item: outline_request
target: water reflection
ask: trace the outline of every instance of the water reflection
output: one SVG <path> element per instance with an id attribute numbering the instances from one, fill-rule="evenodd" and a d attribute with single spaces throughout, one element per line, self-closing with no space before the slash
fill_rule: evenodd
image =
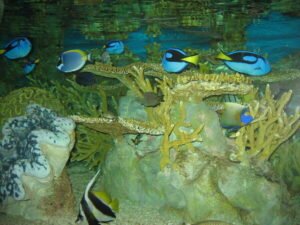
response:
<path id="1" fill-rule="evenodd" d="M 41 62 L 36 72 L 42 80 L 47 77 L 53 79 L 62 79 L 62 75 L 56 71 L 55 65 L 60 52 L 67 49 L 76 48 L 86 49 L 99 48 L 108 40 L 117 39 L 123 40 L 133 60 L 150 60 L 157 61 L 162 51 L 170 47 L 184 48 L 202 50 L 223 50 L 246 49 L 267 53 L 276 60 L 295 50 L 299 50 L 299 34 L 295 33 L 300 23 L 298 18 L 283 16 L 280 24 L 272 19 L 273 11 L 282 12 L 289 15 L 299 15 L 298 10 L 293 1 L 282 0 L 254 1 L 247 0 L 221 1 L 206 0 L 202 1 L 169 1 L 165 0 L 155 1 L 117 1 L 92 0 L 36 1 L 25 0 L 21 1 L 7 1 L 4 15 L 0 29 L 0 42 L 4 43 L 13 37 L 22 35 L 30 37 L 35 47 L 32 53 L 32 58 L 40 58 Z M 14 63 L 1 59 L 0 66 L 6 69 L 2 72 L 1 81 L 7 83 L 6 88 L 10 89 L 24 85 L 24 78 L 19 68 L 21 63 Z M 274 32 L 280 29 L 279 25 L 285 27 L 286 33 L 274 36 Z M 274 51 L 286 52 L 286 54 L 275 54 Z M 283 35 L 287 38 L 288 42 L 282 40 Z"/>

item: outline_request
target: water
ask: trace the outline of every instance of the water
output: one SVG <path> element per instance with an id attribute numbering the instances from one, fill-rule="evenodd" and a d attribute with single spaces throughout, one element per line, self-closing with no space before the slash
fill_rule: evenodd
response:
<path id="1" fill-rule="evenodd" d="M 263 1 L 237 0 L 168 1 L 104 0 L 24 0 L 6 1 L 4 11 L 0 1 L 0 47 L 13 38 L 21 36 L 27 37 L 32 41 L 33 47 L 28 59 L 39 59 L 40 63 L 30 75 L 24 75 L 22 69 L 26 59 L 10 60 L 0 56 L 0 101 L 12 91 L 24 87 L 35 86 L 51 92 L 55 98 L 59 99 L 65 108 L 64 115 L 84 115 L 109 118 L 118 114 L 128 116 L 136 114 L 142 118 L 146 113 L 137 100 L 130 100 L 130 95 L 125 97 L 127 88 L 115 79 L 94 76 L 89 73 L 89 78 L 80 77 L 86 86 L 76 84 L 75 73 L 65 74 L 57 70 L 58 59 L 63 50 L 80 49 L 91 53 L 96 61 L 103 60 L 103 45 L 112 40 L 123 40 L 125 47 L 125 53 L 121 55 L 109 56 L 105 60 L 118 67 L 138 62 L 153 63 L 160 63 L 164 52 L 170 48 L 180 48 L 191 54 L 201 54 L 201 72 L 208 73 L 232 72 L 213 58 L 221 51 L 228 52 L 240 49 L 252 51 L 267 57 L 272 67 L 272 72 L 262 77 L 251 77 L 262 96 L 266 85 L 270 84 L 272 92 L 277 98 L 290 89 L 294 92 L 286 111 L 289 115 L 293 114 L 299 105 L 300 93 L 300 4 L 290 0 L 267 0 Z M 177 182 L 187 183 L 175 174 L 176 182 L 165 186 L 163 181 L 153 175 L 158 171 L 139 164 L 144 157 L 142 149 L 147 148 L 151 152 L 152 144 L 159 144 L 156 137 L 132 135 L 120 140 L 110 135 L 106 136 L 79 126 L 76 136 L 77 140 L 71 164 L 67 166 L 75 195 L 76 212 L 71 212 L 69 217 L 65 216 L 64 224 L 72 224 L 85 186 L 94 173 L 89 170 L 102 163 L 113 144 L 130 151 L 131 147 L 138 149 L 136 153 L 138 160 L 133 163 L 152 173 L 148 176 L 136 178 L 145 171 L 138 169 L 138 174 L 130 175 L 130 169 L 137 170 L 119 162 L 126 173 L 115 174 L 128 189 L 127 199 L 120 203 L 124 212 L 119 216 L 127 221 L 123 224 L 153 224 L 144 222 L 144 218 L 156 218 L 159 224 L 179 225 L 200 222 L 196 219 L 228 221 L 234 224 L 254 225 L 260 221 L 262 225 L 273 225 L 287 224 L 291 221 L 299 223 L 300 218 L 294 215 L 294 220 L 289 219 L 284 223 L 284 216 L 273 219 L 256 219 L 267 218 L 268 213 L 276 218 L 276 213 L 289 214 L 277 208 L 287 207 L 283 204 L 275 207 L 279 198 L 272 198 L 266 193 L 262 195 L 267 187 L 277 196 L 281 193 L 289 196 L 287 201 L 290 208 L 286 211 L 297 212 L 294 208 L 300 207 L 300 167 L 296 159 L 300 158 L 295 146 L 299 146 L 299 132 L 285 144 L 281 146 L 280 154 L 274 155 L 272 161 L 276 167 L 276 176 L 268 171 L 268 165 L 255 171 L 237 173 L 236 167 L 230 167 L 232 174 L 226 174 L 226 169 L 221 169 L 216 174 L 222 178 L 210 186 L 209 181 L 202 178 L 203 185 L 181 190 Z M 179 165 L 187 171 L 208 166 L 202 160 L 207 156 L 202 154 L 198 164 L 193 164 L 195 155 L 191 154 L 190 164 Z M 0 224 L 28 224 L 22 217 L 13 218 L 0 214 Z M 112 185 L 111 192 L 120 195 L 117 182 L 104 175 L 105 181 L 98 185 Z M 198 146 L 212 145 L 211 149 L 224 148 L 223 136 Z M 152 188 L 163 187 L 167 192 L 157 193 L 139 186 L 138 178 L 143 185 L 152 187 L 151 178 L 158 184 Z M 190 196 L 181 191 L 200 195 L 200 200 L 187 206 L 181 206 Z M 52 102 L 51 97 L 40 94 L 28 101 Z M 141 202 L 149 202 L 154 204 L 146 210 L 132 203 L 132 199 Z M 194 209 L 202 201 L 208 204 L 197 213 Z M 278 177 L 287 187 L 288 191 L 277 187 Z M 241 186 L 239 182 L 245 182 L 245 189 L 225 189 L 234 186 Z M 3 107 L 0 111 L 1 122 L 7 116 Z M 271 210 L 261 213 L 259 206 L 270 207 Z M 112 167 L 106 166 L 107 172 L 119 167 L 112 162 Z M 221 201 L 218 194 L 221 190 L 226 199 Z M 63 193 L 70 188 L 67 184 L 59 193 Z M 208 167 L 209 175 L 217 172 Z M 54 219 L 53 224 L 61 224 L 62 221 Z M 235 197 L 235 191 L 240 192 L 242 197 Z M 255 180 L 247 186 L 247 178 Z M 247 204 L 259 210 L 247 209 Z M 196 67 L 190 66 L 189 70 L 200 70 Z M 176 197 L 166 196 L 174 191 Z M 180 160 L 184 160 L 187 156 L 182 153 Z M 160 197 L 167 207 L 160 205 Z M 95 88 L 88 86 L 94 83 L 99 86 Z M 213 127 L 214 132 L 218 132 L 220 127 Z M 158 176 L 165 176 L 169 171 L 165 171 Z M 185 105 L 201 113 L 189 105 L 186 100 Z M 212 187 L 217 187 L 213 192 L 208 191 Z M 230 207 L 239 209 L 231 212 Z M 284 163 L 278 164 L 279 157 Z M 122 105 L 118 105 L 119 100 L 123 100 Z M 124 108 L 124 112 L 119 113 L 120 108 Z M 218 160 L 218 168 L 223 168 Z M 127 182 L 125 176 L 134 183 Z M 227 199 L 232 205 L 227 207 Z M 126 204 L 132 205 L 124 210 Z M 138 215 L 131 216 L 136 210 Z M 114 224 L 122 224 L 120 220 Z M 238 198 L 247 199 L 243 202 Z M 274 142 L 279 138 L 274 136 Z M 283 154 L 285 149 L 289 154 Z M 163 209 L 161 214 L 157 209 Z M 248 177 L 243 181 L 242 176 Z M 190 211 L 185 214 L 187 207 Z M 175 132 L 182 132 L 178 128 Z M 196 120 L 189 123 L 200 122 Z"/>

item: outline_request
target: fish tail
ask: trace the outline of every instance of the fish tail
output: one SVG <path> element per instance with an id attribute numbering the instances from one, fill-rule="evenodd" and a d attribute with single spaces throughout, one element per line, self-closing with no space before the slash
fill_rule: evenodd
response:
<path id="1" fill-rule="evenodd" d="M 180 59 L 183 61 L 196 65 L 198 65 L 199 61 L 200 58 L 198 54 L 196 55 L 190 56 Z"/>
<path id="2" fill-rule="evenodd" d="M 86 192 L 88 192 L 90 190 L 94 183 L 96 179 L 100 172 L 100 168 L 91 180 L 90 180 L 86 188 Z"/>
<path id="3" fill-rule="evenodd" d="M 0 55 L 5 54 L 6 53 L 6 49 L 0 49 Z"/>
<path id="4" fill-rule="evenodd" d="M 222 51 L 216 56 L 216 59 L 224 60 L 228 61 L 232 61 L 232 58 L 227 55 Z"/>
<path id="5" fill-rule="evenodd" d="M 93 62 L 92 56 L 90 52 L 87 56 L 87 59 L 89 62 Z"/>

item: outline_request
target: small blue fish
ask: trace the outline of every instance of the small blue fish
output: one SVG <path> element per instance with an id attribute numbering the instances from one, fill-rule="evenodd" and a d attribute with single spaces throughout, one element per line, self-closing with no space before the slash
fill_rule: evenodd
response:
<path id="1" fill-rule="evenodd" d="M 25 65 L 24 63 L 23 69 L 23 73 L 26 75 L 32 72 L 35 68 L 37 63 L 39 63 L 40 60 L 38 59 L 35 60 L 31 61 L 33 60 L 28 61 Z"/>
<path id="2" fill-rule="evenodd" d="M 268 60 L 261 56 L 252 52 L 239 50 L 237 51 L 231 52 L 226 54 L 222 52 L 215 58 L 222 60 L 226 66 L 227 66 L 231 69 L 237 72 L 245 74 L 252 76 L 261 76 L 265 75 L 271 71 L 271 67 L 268 61 Z"/>
<path id="3" fill-rule="evenodd" d="M 104 192 L 92 192 L 91 189 L 100 171 L 99 169 L 98 171 L 94 176 L 89 182 L 85 190 L 84 194 L 80 203 L 80 207 L 76 223 L 80 223 L 86 220 L 89 225 L 99 225 L 102 223 L 107 223 L 113 221 L 116 217 L 115 212 L 118 212 L 119 205 L 117 200 L 113 200 Z"/>
<path id="4" fill-rule="evenodd" d="M 169 48 L 164 54 L 162 61 L 162 65 L 165 71 L 172 73 L 179 73 L 183 71 L 188 65 L 188 63 L 191 63 L 197 65 L 199 61 L 199 55 L 189 56 L 183 51 L 179 49 L 173 48 Z"/>
<path id="5" fill-rule="evenodd" d="M 9 43 L 5 45 L 4 49 L 1 49 L 0 51 L 0 55 L 2 55 L 2 54 L 7 58 L 12 60 L 26 57 L 30 52 L 32 48 L 32 45 L 29 39 L 25 37 L 17 37 L 10 41 Z"/>
<path id="6" fill-rule="evenodd" d="M 122 54 L 124 51 L 124 45 L 122 41 L 114 40 L 115 41 L 110 41 L 106 44 L 104 46 L 105 50 L 110 54 Z"/>
<path id="7" fill-rule="evenodd" d="M 221 125 L 223 128 L 233 130 L 231 131 L 237 130 L 241 127 L 250 124 L 254 119 L 249 113 L 249 111 L 247 107 L 241 104 L 232 102 L 226 102 L 222 104 L 224 104 L 224 108 L 220 113 L 220 121 Z"/>
<path id="8" fill-rule="evenodd" d="M 62 53 L 59 59 L 59 61 L 57 65 L 57 69 L 61 71 L 61 72 L 68 73 L 77 71 L 83 68 L 87 61 L 91 61 L 91 55 L 81 50 L 77 49 L 73 50 L 70 50 Z"/>

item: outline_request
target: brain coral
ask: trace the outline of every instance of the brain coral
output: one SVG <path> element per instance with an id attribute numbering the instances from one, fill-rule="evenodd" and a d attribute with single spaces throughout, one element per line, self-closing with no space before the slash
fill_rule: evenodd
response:
<path id="1" fill-rule="evenodd" d="M 59 117 L 52 111 L 35 104 L 32 104 L 27 107 L 25 116 L 21 116 L 9 119 L 4 125 L 2 130 L 3 138 L 0 142 L 0 170 L 2 171 L 0 175 L 0 202 L 4 202 L 8 197 L 12 197 L 17 200 L 26 199 L 33 192 L 35 197 L 40 190 L 34 184 L 33 179 L 38 180 L 44 183 L 50 182 L 56 177 L 60 175 L 69 157 L 69 153 L 73 146 L 74 142 L 74 134 L 75 124 L 71 119 Z M 31 180 L 27 184 L 26 181 Z"/>
<path id="2" fill-rule="evenodd" d="M 27 87 L 21 88 L 10 92 L 7 96 L 0 98 L 0 127 L 2 126 L 6 119 L 17 116 L 24 115 L 27 105 L 30 104 L 35 103 L 47 108 L 55 110 L 56 112 L 63 113 L 65 112 L 62 104 L 54 95 L 47 91 L 39 88 L 33 87 Z"/>

